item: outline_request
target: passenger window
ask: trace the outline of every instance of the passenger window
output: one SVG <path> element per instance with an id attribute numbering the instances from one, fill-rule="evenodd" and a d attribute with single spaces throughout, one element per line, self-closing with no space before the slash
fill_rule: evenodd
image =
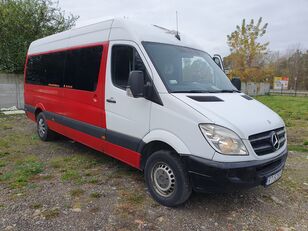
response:
<path id="1" fill-rule="evenodd" d="M 98 78 L 100 67 L 101 59 L 103 48 L 101 45 L 96 47 L 92 47 L 74 50 L 67 51 L 66 64 L 64 83 L 64 88 L 71 88 L 80 90 L 91 91 L 95 91 L 97 86 Z"/>
<path id="2" fill-rule="evenodd" d="M 65 55 L 62 53 L 52 53 L 50 54 L 34 56 L 29 57 L 28 61 L 26 77 L 26 82 L 32 84 L 42 85 L 46 85 L 60 87 L 62 84 L 63 75 L 64 71 L 64 67 Z"/>
<path id="3" fill-rule="evenodd" d="M 53 86 L 56 87 L 62 87 L 88 91 L 95 91 L 97 86 L 99 72 L 103 48 L 102 46 L 92 47 L 65 51 L 29 57 L 27 67 L 26 78 L 26 82 L 32 84 Z"/>
<path id="4" fill-rule="evenodd" d="M 26 76 L 26 83 L 33 84 L 41 84 L 41 82 L 42 82 L 40 78 L 42 73 L 41 74 L 41 70 L 40 65 L 42 56 L 32 56 L 28 58 Z"/>
<path id="5" fill-rule="evenodd" d="M 130 71 L 137 70 L 143 71 L 146 80 L 150 77 L 149 76 L 144 65 L 140 56 L 135 48 L 131 46 L 125 45 L 115 45 L 112 49 L 111 71 L 112 77 L 112 81 L 115 86 L 125 90 L 127 86 Z"/>
<path id="6" fill-rule="evenodd" d="M 51 86 L 58 87 L 62 86 L 62 82 L 64 70 L 65 53 L 50 53 L 52 54 L 44 55 L 42 57 L 41 70 L 42 74 L 42 78 L 41 80 L 42 84 L 48 85 Z"/>

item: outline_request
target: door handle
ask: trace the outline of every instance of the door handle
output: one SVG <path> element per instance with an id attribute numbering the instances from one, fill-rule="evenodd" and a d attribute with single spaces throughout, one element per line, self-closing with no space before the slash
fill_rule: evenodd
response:
<path id="1" fill-rule="evenodd" d="M 108 99 L 105 100 L 109 103 L 116 103 L 116 100 L 112 97 Z"/>

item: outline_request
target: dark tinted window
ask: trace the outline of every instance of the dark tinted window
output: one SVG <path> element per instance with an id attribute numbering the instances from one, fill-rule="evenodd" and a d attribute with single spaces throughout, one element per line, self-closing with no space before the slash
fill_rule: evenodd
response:
<path id="1" fill-rule="evenodd" d="M 27 67 L 26 82 L 32 84 L 55 86 L 63 86 L 67 88 L 71 88 L 80 90 L 93 91 L 96 89 L 100 67 L 101 58 L 103 49 L 100 45 L 96 47 L 92 47 L 73 50 L 29 57 Z"/>
<path id="2" fill-rule="evenodd" d="M 148 75 L 145 67 L 143 63 L 141 58 L 136 50 L 136 49 L 131 46 L 123 45 L 115 45 L 112 49 L 112 81 L 114 85 L 120 88 L 125 89 L 127 86 L 129 75 L 130 72 L 134 70 L 139 70 L 144 72 L 145 78 L 146 79 L 148 79 Z"/>
<path id="3" fill-rule="evenodd" d="M 77 90 L 95 91 L 97 85 L 101 59 L 103 47 L 99 46 L 100 47 L 92 47 L 74 50 L 67 51 L 66 64 L 64 83 L 64 87 L 68 88 L 79 89 Z"/>
<path id="4" fill-rule="evenodd" d="M 28 61 L 27 72 L 26 83 L 45 85 L 57 86 L 61 86 L 63 77 L 64 70 L 65 54 L 61 53 L 52 53 L 50 54 L 42 55 L 29 57 Z"/>
<path id="5" fill-rule="evenodd" d="M 34 56 L 28 58 L 27 68 L 26 77 L 26 82 L 32 84 L 43 84 L 43 80 L 41 79 L 42 75 L 41 70 L 41 62 L 42 56 Z"/>

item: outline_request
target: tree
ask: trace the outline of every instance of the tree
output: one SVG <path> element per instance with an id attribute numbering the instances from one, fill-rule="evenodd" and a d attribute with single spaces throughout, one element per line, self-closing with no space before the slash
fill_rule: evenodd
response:
<path id="1" fill-rule="evenodd" d="M 60 9 L 57 2 L 50 0 L 0 0 L 0 71 L 19 73 L 23 71 L 26 54 L 28 48 L 31 42 L 37 39 L 56 33 L 72 28 L 79 17 L 71 14 L 66 16 L 65 12 Z"/>
<path id="2" fill-rule="evenodd" d="M 308 51 L 304 52 L 298 49 L 296 49 L 296 50 L 287 60 L 287 66 L 289 81 L 289 88 L 292 89 L 308 89 L 307 79 L 308 75 L 308 71 L 307 73 L 308 67 Z"/>
<path id="3" fill-rule="evenodd" d="M 293 90 L 297 89 L 298 90 L 308 90 L 308 50 L 301 48 L 300 44 L 296 44 L 294 47 L 290 48 L 285 52 L 281 55 L 277 52 L 272 52 L 271 56 L 267 58 L 268 60 L 266 66 L 272 66 L 274 71 L 273 76 L 285 76 L 289 78 L 289 82 L 288 87 Z M 272 84 L 272 77 L 271 79 L 270 78 Z"/>
<path id="4" fill-rule="evenodd" d="M 237 25 L 236 30 L 229 35 L 227 35 L 227 42 L 230 48 L 231 53 L 226 59 L 226 63 L 228 63 L 231 69 L 231 74 L 239 76 L 245 80 L 254 80 L 267 77 L 266 70 L 262 69 L 265 61 L 264 57 L 268 50 L 267 48 L 270 42 L 262 43 L 258 41 L 266 32 L 268 24 L 261 25 L 262 23 L 262 18 L 261 16 L 256 24 L 252 18 L 249 24 L 246 24 L 246 20 L 243 19 L 241 26 Z"/>

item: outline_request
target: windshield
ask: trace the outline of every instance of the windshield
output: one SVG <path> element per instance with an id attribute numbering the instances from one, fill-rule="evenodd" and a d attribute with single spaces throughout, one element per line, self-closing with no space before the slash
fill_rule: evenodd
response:
<path id="1" fill-rule="evenodd" d="M 173 93 L 180 92 L 200 93 L 207 92 L 233 92 L 237 91 L 224 73 L 206 52 L 190 48 L 166 44 L 147 42 L 142 42 L 147 52 L 157 71 L 168 90 L 168 91 Z"/>

